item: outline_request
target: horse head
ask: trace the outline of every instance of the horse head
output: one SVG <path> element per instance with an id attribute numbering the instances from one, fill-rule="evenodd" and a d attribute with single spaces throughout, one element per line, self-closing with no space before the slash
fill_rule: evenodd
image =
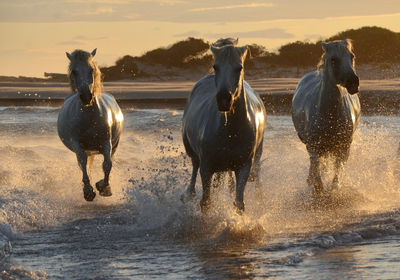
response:
<path id="1" fill-rule="evenodd" d="M 234 100 L 239 96 L 242 89 L 244 72 L 243 67 L 248 50 L 247 46 L 241 47 L 236 47 L 237 40 L 234 41 L 230 39 L 222 39 L 211 45 L 211 50 L 214 56 L 214 63 L 213 67 L 215 72 L 215 83 L 217 91 L 216 98 L 219 112 L 226 112 L 230 111 L 234 103 Z"/>
<path id="2" fill-rule="evenodd" d="M 88 106 L 92 105 L 95 98 L 101 91 L 101 74 L 99 69 L 95 63 L 93 62 L 93 58 L 96 53 L 96 48 L 90 53 L 80 50 L 76 50 L 71 54 L 67 52 L 65 53 L 70 61 L 69 68 L 69 78 L 71 87 L 73 91 L 78 93 L 81 102 L 83 106 Z"/>
<path id="3" fill-rule="evenodd" d="M 333 78 L 335 83 L 345 87 L 350 94 L 354 94 L 359 92 L 359 79 L 356 73 L 355 68 L 355 57 L 352 48 L 352 44 L 350 40 L 346 39 L 339 41 L 335 41 L 328 43 L 322 43 L 322 47 L 324 51 L 323 60 L 324 67 Z"/>

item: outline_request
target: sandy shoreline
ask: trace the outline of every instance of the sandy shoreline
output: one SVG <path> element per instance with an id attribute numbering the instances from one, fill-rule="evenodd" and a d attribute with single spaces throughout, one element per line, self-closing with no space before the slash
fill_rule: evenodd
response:
<path id="1" fill-rule="evenodd" d="M 194 81 L 152 82 L 110 82 L 104 83 L 104 91 L 113 94 L 122 107 L 181 108 L 186 104 L 187 97 L 195 83 Z M 70 89 L 67 83 L 40 82 L 36 83 L 12 82 L 0 82 L 0 106 L 60 106 L 66 96 L 70 94 Z M 395 80 L 362 80 L 360 83 L 360 98 L 364 113 L 369 113 L 400 114 L 400 79 Z M 250 84 L 261 96 L 269 113 L 290 113 L 292 95 L 299 79 L 295 78 L 267 78 L 263 79 L 247 80 Z"/>

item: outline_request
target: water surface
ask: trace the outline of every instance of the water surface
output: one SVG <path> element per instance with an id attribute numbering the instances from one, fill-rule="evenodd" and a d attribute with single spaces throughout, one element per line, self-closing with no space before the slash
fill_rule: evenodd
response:
<path id="1" fill-rule="evenodd" d="M 74 154 L 63 146 L 56 133 L 57 108 L 19 107 L 15 108 L 1 107 L 0 112 L 0 179 L 2 194 L 0 201 L 0 232 L 12 241 L 12 254 L 2 260 L 2 278 L 63 279 L 222 279 L 236 278 L 247 279 L 262 278 L 285 279 L 397 279 L 400 274 L 400 207 L 399 162 L 396 157 L 400 134 L 400 118 L 396 116 L 363 116 L 361 126 L 355 136 L 349 160 L 341 177 L 341 189 L 328 196 L 322 205 L 315 205 L 306 182 L 309 160 L 305 148 L 296 135 L 289 116 L 268 116 L 268 125 L 265 136 L 262 170 L 263 189 L 257 191 L 250 182 L 245 191 L 246 213 L 242 216 L 237 215 L 232 205 L 233 199 L 225 183 L 219 188 L 213 190 L 211 210 L 204 216 L 200 211 L 201 184 L 197 182 L 197 196 L 193 203 L 182 204 L 179 198 L 189 182 L 191 170 L 190 160 L 185 156 L 180 134 L 181 111 L 167 110 L 125 110 L 125 130 L 115 159 L 111 177 L 111 184 L 114 195 L 109 198 L 97 196 L 92 204 L 83 200 L 81 177 Z M 92 183 L 102 178 L 101 160 L 98 156 L 91 173 Z M 328 182 L 332 175 L 327 161 L 323 179 Z"/>

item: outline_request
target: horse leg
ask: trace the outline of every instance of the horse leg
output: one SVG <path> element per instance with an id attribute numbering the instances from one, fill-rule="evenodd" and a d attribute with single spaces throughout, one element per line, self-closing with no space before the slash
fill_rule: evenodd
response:
<path id="1" fill-rule="evenodd" d="M 228 181 L 228 185 L 229 191 L 232 195 L 235 190 L 235 183 L 233 177 L 233 172 L 231 171 L 228 171 L 224 172 L 219 172 L 215 173 L 213 177 L 212 184 L 213 188 L 217 188 L 224 183 L 225 183 L 225 179 L 227 176 Z"/>
<path id="2" fill-rule="evenodd" d="M 210 202 L 210 191 L 211 183 L 213 172 L 210 170 L 206 168 L 202 167 L 200 167 L 200 173 L 202 181 L 203 191 L 202 199 L 200 203 L 201 209 L 203 213 L 209 208 Z"/>
<path id="3" fill-rule="evenodd" d="M 252 168 L 250 177 L 252 177 L 255 182 L 255 186 L 257 191 L 260 191 L 261 189 L 260 175 L 261 165 L 261 159 L 263 148 L 263 142 L 261 142 L 260 145 L 257 150 L 255 155 L 254 162 Z"/>
<path id="4" fill-rule="evenodd" d="M 213 177 L 212 182 L 212 183 L 213 188 L 218 188 L 221 184 L 223 180 L 225 177 L 224 178 L 225 173 L 223 172 L 216 172 Z"/>
<path id="5" fill-rule="evenodd" d="M 199 167 L 199 161 L 197 157 L 191 157 L 192 161 L 192 168 L 193 166 L 192 173 L 190 183 L 186 191 L 186 192 L 181 195 L 181 201 L 184 203 L 189 200 L 192 200 L 194 197 L 196 192 L 195 191 L 195 185 L 198 171 Z"/>
<path id="6" fill-rule="evenodd" d="M 339 177 L 343 169 L 344 163 L 348 158 L 349 157 L 349 153 L 350 147 L 346 148 L 348 149 L 344 149 L 344 153 L 343 151 L 337 155 L 335 155 L 334 170 L 334 176 L 331 189 L 334 190 L 335 190 L 339 189 Z"/>
<path id="7" fill-rule="evenodd" d="M 235 171 L 236 181 L 236 196 L 234 204 L 240 214 L 244 211 L 245 207 L 244 202 L 244 192 L 247 181 L 249 177 L 250 171 L 252 166 L 252 162 L 250 160 L 250 162 L 240 169 Z"/>
<path id="8" fill-rule="evenodd" d="M 332 183 L 331 190 L 335 190 L 339 189 L 339 175 L 343 165 L 340 157 L 336 157 L 335 159 L 334 166 L 334 177 Z"/>
<path id="9" fill-rule="evenodd" d="M 235 190 L 235 183 L 233 175 L 233 172 L 232 171 L 228 171 L 228 187 L 231 194 L 233 194 Z"/>
<path id="10" fill-rule="evenodd" d="M 79 144 L 80 143 L 74 143 L 74 150 L 76 154 L 78 162 L 83 174 L 83 176 L 82 180 L 84 184 L 83 190 L 84 194 L 84 197 L 86 201 L 91 201 L 95 198 L 96 194 L 93 190 L 93 187 L 91 186 L 89 177 L 87 171 L 87 165 L 88 159 L 87 155 L 82 149 Z"/>
<path id="11" fill-rule="evenodd" d="M 323 190 L 323 185 L 320 173 L 320 157 L 315 153 L 310 153 L 310 166 L 308 179 L 307 181 L 309 185 L 313 185 L 314 189 L 314 192 L 316 196 L 320 196 Z"/>
<path id="12" fill-rule="evenodd" d="M 91 172 L 93 163 L 94 157 L 93 155 L 89 155 L 87 158 L 87 168 L 89 177 L 92 177 L 90 176 Z"/>
<path id="13" fill-rule="evenodd" d="M 111 196 L 112 194 L 111 189 L 109 185 L 109 175 L 112 167 L 111 154 L 111 146 L 110 142 L 108 142 L 103 146 L 102 153 L 104 157 L 104 160 L 102 165 L 104 174 L 104 179 L 101 180 L 96 183 L 96 187 L 99 192 L 100 196 Z"/>

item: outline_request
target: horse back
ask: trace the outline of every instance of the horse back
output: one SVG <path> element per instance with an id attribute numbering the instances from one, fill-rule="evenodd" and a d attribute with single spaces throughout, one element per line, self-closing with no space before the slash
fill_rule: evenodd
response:
<path id="1" fill-rule="evenodd" d="M 221 117 L 221 113 L 218 111 L 215 98 L 216 92 L 216 88 L 213 73 L 203 78 L 196 83 L 191 92 L 184 110 L 182 122 L 182 131 L 185 142 L 190 143 L 192 149 L 199 153 L 198 149 L 201 145 L 201 143 L 206 133 L 210 133 L 210 130 L 216 132 L 218 129 Z"/>
<path id="2" fill-rule="evenodd" d="M 292 101 L 292 120 L 299 137 L 303 143 L 306 143 L 307 135 L 308 134 L 307 127 L 308 127 L 311 115 L 315 115 L 316 111 L 315 104 L 317 104 L 319 96 L 319 93 L 318 93 L 321 81 L 321 75 L 315 71 L 305 75 L 299 82 L 294 93 Z"/>

